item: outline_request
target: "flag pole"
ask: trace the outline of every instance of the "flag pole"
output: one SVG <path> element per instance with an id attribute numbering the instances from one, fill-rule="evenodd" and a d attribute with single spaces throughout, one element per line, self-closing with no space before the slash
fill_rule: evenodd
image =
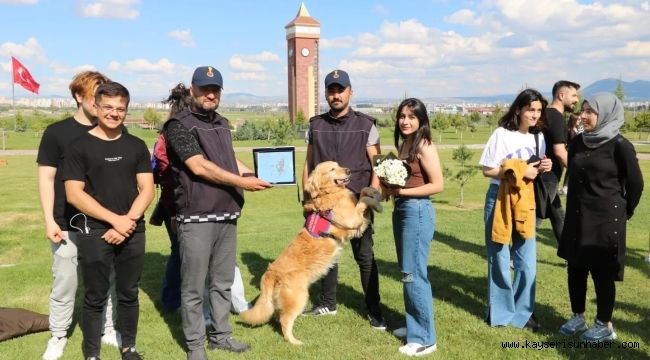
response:
<path id="1" fill-rule="evenodd" d="M 15 105 L 15 88 L 14 75 L 15 71 L 14 66 L 13 55 L 12 57 L 12 70 L 11 74 L 12 94 L 12 107 L 14 111 L 14 132 L 16 132 L 17 122 L 17 113 Z"/>

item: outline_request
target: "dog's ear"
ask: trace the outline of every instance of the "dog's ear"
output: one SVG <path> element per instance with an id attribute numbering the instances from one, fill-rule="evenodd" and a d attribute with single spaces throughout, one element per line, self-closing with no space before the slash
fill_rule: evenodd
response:
<path id="1" fill-rule="evenodd" d="M 319 177 L 316 171 L 312 171 L 312 172 L 308 178 L 306 185 L 305 183 L 305 188 L 304 190 L 308 192 L 310 195 L 312 199 L 317 197 L 318 195 L 319 183 Z"/>

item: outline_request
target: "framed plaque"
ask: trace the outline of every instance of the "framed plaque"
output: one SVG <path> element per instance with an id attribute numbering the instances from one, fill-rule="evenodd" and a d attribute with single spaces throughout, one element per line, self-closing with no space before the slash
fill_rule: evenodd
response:
<path id="1" fill-rule="evenodd" d="M 274 185 L 296 185 L 295 164 L 295 147 L 289 146 L 284 147 L 272 147 L 254 148 L 253 153 L 255 176 Z"/>

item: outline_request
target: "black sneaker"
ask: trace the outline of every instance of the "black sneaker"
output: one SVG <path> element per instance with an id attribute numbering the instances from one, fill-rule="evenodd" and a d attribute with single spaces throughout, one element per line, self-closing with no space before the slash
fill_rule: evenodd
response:
<path id="1" fill-rule="evenodd" d="M 337 311 L 334 307 L 334 309 L 330 309 L 328 306 L 324 305 L 319 305 L 317 306 L 316 306 L 310 310 L 303 313 L 303 315 L 312 315 L 316 316 L 327 315 L 336 315 Z"/>
<path id="2" fill-rule="evenodd" d="M 122 360 L 141 360 L 144 358 L 137 352 L 135 347 L 130 347 L 125 351 L 121 352 L 121 356 Z"/>
<path id="3" fill-rule="evenodd" d="M 369 321 L 372 328 L 379 330 L 386 330 L 387 328 L 387 324 L 385 320 L 381 314 L 379 314 L 373 315 L 369 313 L 367 317 Z"/>
<path id="4" fill-rule="evenodd" d="M 535 333 L 538 332 L 541 328 L 541 326 L 538 321 L 534 313 L 530 315 L 530 317 L 526 324 L 525 323 L 524 328 L 528 329 Z"/>
<path id="5" fill-rule="evenodd" d="M 246 344 L 240 342 L 235 339 L 231 336 L 218 343 L 210 341 L 208 345 L 208 349 L 211 350 L 219 349 L 239 353 L 244 352 L 249 350 L 250 346 Z"/>

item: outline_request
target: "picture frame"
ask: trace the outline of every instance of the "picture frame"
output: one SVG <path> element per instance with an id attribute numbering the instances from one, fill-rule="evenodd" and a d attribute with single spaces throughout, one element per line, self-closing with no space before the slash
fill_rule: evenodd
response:
<path id="1" fill-rule="evenodd" d="M 262 147 L 252 149 L 253 153 L 255 176 L 274 185 L 297 185 L 295 169 L 295 147 L 291 146 L 283 146 L 281 147 Z"/>

